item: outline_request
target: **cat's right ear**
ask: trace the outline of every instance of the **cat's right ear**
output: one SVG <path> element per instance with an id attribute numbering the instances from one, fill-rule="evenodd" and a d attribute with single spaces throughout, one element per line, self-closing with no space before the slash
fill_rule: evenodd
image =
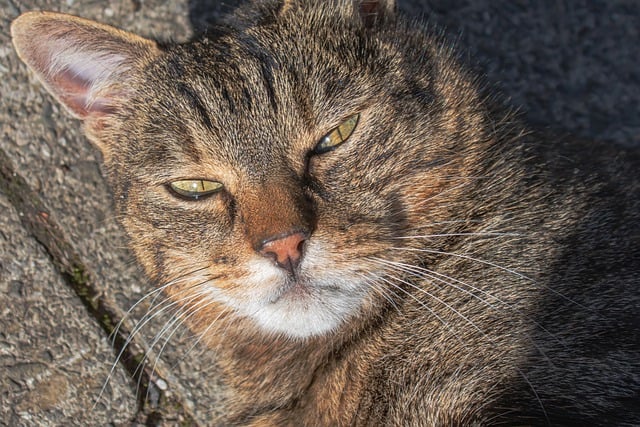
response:
<path id="1" fill-rule="evenodd" d="M 373 27 L 378 22 L 391 18 L 395 16 L 396 4 L 395 0 L 356 0 L 355 3 L 361 18 L 367 27 Z"/>
<path id="2" fill-rule="evenodd" d="M 136 67 L 141 67 L 160 53 L 155 42 L 103 24 L 69 15 L 49 12 L 27 12 L 12 22 L 11 31 L 14 46 L 20 58 L 30 67 L 52 95 L 63 104 L 72 115 L 85 121 L 88 127 L 99 124 L 102 118 L 111 114 L 129 98 L 132 85 L 128 84 L 128 79 Z"/>

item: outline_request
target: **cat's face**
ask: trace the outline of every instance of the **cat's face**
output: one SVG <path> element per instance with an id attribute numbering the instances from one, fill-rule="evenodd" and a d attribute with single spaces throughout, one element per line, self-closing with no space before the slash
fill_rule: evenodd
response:
<path id="1" fill-rule="evenodd" d="M 425 233 L 430 224 L 446 220 L 449 207 L 438 200 L 439 193 L 458 189 L 461 161 L 455 141 L 470 125 L 453 116 L 445 91 L 472 91 L 469 87 L 441 86 L 437 62 L 430 62 L 428 40 L 405 35 L 399 40 L 393 23 L 367 23 L 349 3 L 331 10 L 308 6 L 264 8 L 261 25 L 236 24 L 205 40 L 160 50 L 151 43 L 131 35 L 114 34 L 102 27 L 111 43 L 95 43 L 93 57 L 102 62 L 86 70 L 71 53 L 40 73 L 52 92 L 77 115 L 86 120 L 89 135 L 103 151 L 117 209 L 137 256 L 151 278 L 178 302 L 208 314 L 210 323 L 223 314 L 248 320 L 260 330 L 295 337 L 308 337 L 327 333 L 354 319 L 373 314 L 401 291 L 402 284 L 389 273 L 389 263 L 404 263 L 414 258 L 413 252 L 397 250 L 417 245 L 410 237 Z M 66 94 L 71 86 L 84 87 L 91 101 L 76 101 Z M 57 37 L 80 48 L 83 37 L 70 32 Z M 18 42 L 24 61 L 39 66 Z M 14 37 L 25 30 L 16 26 Z"/>

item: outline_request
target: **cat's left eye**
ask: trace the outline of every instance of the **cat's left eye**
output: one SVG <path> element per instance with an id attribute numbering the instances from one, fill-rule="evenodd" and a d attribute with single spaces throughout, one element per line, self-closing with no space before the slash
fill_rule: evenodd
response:
<path id="1" fill-rule="evenodd" d="M 169 186 L 172 191 L 178 195 L 188 199 L 197 200 L 215 193 L 222 190 L 223 186 L 220 182 L 198 179 L 192 180 L 180 180 L 171 182 Z"/>
<path id="2" fill-rule="evenodd" d="M 353 133 L 359 121 L 359 114 L 354 114 L 348 118 L 338 126 L 325 135 L 317 144 L 313 151 L 317 154 L 322 154 L 330 151 L 336 148 L 346 141 Z"/>

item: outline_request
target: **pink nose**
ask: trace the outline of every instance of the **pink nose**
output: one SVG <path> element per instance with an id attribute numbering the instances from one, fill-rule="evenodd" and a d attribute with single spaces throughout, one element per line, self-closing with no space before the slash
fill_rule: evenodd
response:
<path id="1" fill-rule="evenodd" d="M 304 242 L 307 238 L 307 234 L 302 232 L 295 232 L 284 236 L 268 239 L 263 243 L 259 249 L 259 253 L 266 257 L 274 259 L 278 266 L 287 270 L 292 274 L 299 263 L 302 256 L 302 250 Z"/>

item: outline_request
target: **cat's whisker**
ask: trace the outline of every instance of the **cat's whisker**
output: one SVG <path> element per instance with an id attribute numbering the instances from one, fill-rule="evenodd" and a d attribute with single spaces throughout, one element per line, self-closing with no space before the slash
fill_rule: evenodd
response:
<path id="1" fill-rule="evenodd" d="M 136 323 L 130 335 L 131 338 L 136 335 L 147 323 L 170 308 L 183 303 L 188 298 L 177 298 L 182 294 L 189 293 L 192 289 L 200 284 L 211 280 L 211 278 L 207 276 L 194 276 L 190 277 L 184 277 L 183 280 L 173 282 L 160 288 L 161 290 L 165 289 L 169 286 L 178 284 L 188 280 L 198 280 L 199 283 L 192 284 L 176 293 L 170 298 L 166 296 L 163 300 L 156 304 L 155 301 L 163 293 L 157 293 L 146 312 Z M 129 344 L 130 338 L 128 338 L 124 347 Z"/>
<path id="2" fill-rule="evenodd" d="M 447 321 L 440 316 L 432 309 L 425 303 L 419 299 L 414 295 L 392 281 L 385 278 L 386 277 L 381 277 L 381 280 L 398 290 L 412 299 L 416 302 L 423 308 L 430 312 L 435 318 L 443 324 L 451 334 L 451 336 L 457 340 L 461 345 L 466 346 L 466 345 L 459 337 L 455 331 Z M 386 271 L 384 275 L 390 278 L 401 282 L 407 284 L 407 283 L 398 278 L 388 274 Z"/>
<path id="3" fill-rule="evenodd" d="M 441 237 L 452 237 L 467 236 L 490 237 L 519 237 L 523 236 L 519 233 L 497 232 L 462 232 L 458 233 L 450 233 L 430 234 L 420 235 L 398 236 L 394 238 L 399 239 L 425 239 Z"/>
<path id="4" fill-rule="evenodd" d="M 153 295 L 154 297 L 147 312 L 144 316 L 137 321 L 132 330 L 127 337 L 116 357 L 96 399 L 95 398 L 94 407 L 99 402 L 103 395 L 109 382 L 113 376 L 116 368 L 123 355 L 135 336 L 141 331 L 144 326 L 154 318 L 177 304 L 184 303 L 183 299 L 173 300 L 166 298 L 156 305 L 155 300 L 161 295 L 163 290 L 188 280 L 193 280 L 194 276 L 181 276 L 149 292 L 138 300 L 127 312 L 118 323 L 112 334 L 114 340 L 125 319 L 129 317 L 135 308 L 140 305 L 143 301 Z M 198 273 L 206 269 L 204 267 L 193 270 L 189 274 Z M 189 291 L 189 288 L 180 291 L 176 295 Z M 137 368 L 134 374 L 137 374 Z M 153 315 L 149 314 L 153 311 Z M 210 278 L 205 279 L 210 281 Z"/>
<path id="5" fill-rule="evenodd" d="M 476 295 L 473 291 L 479 292 L 489 298 L 493 299 L 517 313 L 526 315 L 527 319 L 555 340 L 561 345 L 566 348 L 566 344 L 558 337 L 547 329 L 541 324 L 517 307 L 490 293 L 480 288 L 446 275 L 417 266 L 398 262 L 390 261 L 378 258 L 373 259 L 383 264 L 391 266 L 402 272 L 408 273 L 420 278 L 429 280 L 433 284 L 440 287 L 437 283 L 441 283 L 468 295 L 496 311 L 499 312 L 500 308 L 491 303 L 486 299 Z M 550 365 L 554 365 L 544 350 L 538 346 L 534 338 L 528 333 L 526 333 L 532 344 Z M 468 287 L 471 291 L 455 284 L 456 283 Z"/>
<path id="6" fill-rule="evenodd" d="M 224 325 L 223 323 L 224 328 L 220 331 L 218 333 L 220 339 L 216 341 L 218 342 L 213 350 L 214 353 L 219 353 L 221 347 L 225 341 L 228 332 L 232 327 L 232 326 L 235 322 L 239 322 L 237 318 L 224 322 Z M 230 309 L 231 312 L 236 312 L 236 310 L 229 308 L 231 307 L 227 307 L 224 309 Z"/>
<path id="7" fill-rule="evenodd" d="M 422 293 L 440 303 L 457 315 L 479 332 L 484 338 L 497 345 L 498 345 L 495 339 L 490 336 L 483 331 L 471 320 L 466 316 L 446 302 L 427 291 L 405 280 L 394 276 L 388 275 L 391 278 L 400 282 L 421 293 Z M 529 386 L 536 398 L 547 421 L 549 420 L 545 407 L 538 393 L 526 374 L 522 371 L 520 367 L 515 366 L 515 369 Z M 407 291 L 404 291 L 409 295 L 411 295 L 416 301 L 420 300 Z M 435 313 L 431 310 L 428 310 L 433 314 Z M 465 347 L 468 347 L 464 344 Z"/>
<path id="8" fill-rule="evenodd" d="M 392 276 L 387 273 L 388 276 L 420 292 L 424 294 L 430 298 L 443 305 L 464 320 L 480 333 L 486 336 L 486 334 L 471 320 L 466 316 L 445 301 L 431 293 L 426 290 L 419 287 L 409 281 L 403 279 L 395 276 Z"/>
<path id="9" fill-rule="evenodd" d="M 144 356 L 134 374 L 134 376 L 137 374 L 138 370 L 143 368 L 150 356 L 150 352 L 158 343 L 169 330 L 173 329 L 165 340 L 160 349 L 154 357 L 154 364 L 151 371 L 153 377 L 158 362 L 168 342 L 173 335 L 186 320 L 196 313 L 204 301 L 201 297 L 207 294 L 206 290 L 201 290 L 175 301 L 179 304 L 171 304 L 171 306 L 177 306 L 177 310 L 165 324 L 161 330 L 157 333 L 151 343 L 147 346 L 148 350 L 145 352 Z M 192 289 L 202 286 L 209 281 L 205 281 L 190 287 Z M 140 386 L 141 376 L 139 375 L 137 388 L 139 392 Z M 161 313 L 154 313 L 153 318 Z M 162 310 L 166 310 L 166 305 Z M 150 391 L 147 388 L 147 393 Z"/>
<path id="10" fill-rule="evenodd" d="M 489 266 L 508 273 L 525 280 L 537 286 L 541 286 L 545 289 L 551 292 L 565 300 L 587 311 L 593 312 L 595 311 L 578 302 L 547 285 L 542 285 L 532 278 L 512 269 L 499 265 L 495 263 L 477 258 L 467 255 L 450 252 L 434 250 L 435 249 L 402 247 L 392 247 L 388 249 L 394 250 L 426 253 L 449 256 L 467 260 Z"/>
<path id="11" fill-rule="evenodd" d="M 222 318 L 226 315 L 229 310 L 229 307 L 224 307 L 213 320 L 210 321 L 208 326 L 204 330 L 198 334 L 198 337 L 194 341 L 191 346 L 187 349 L 183 355 L 173 366 L 175 368 L 179 362 L 188 356 L 193 350 L 207 335 L 212 328 L 217 324 L 218 320 Z M 214 301 L 209 301 L 205 307 L 209 305 L 214 304 Z"/>
<path id="12" fill-rule="evenodd" d="M 114 339 L 122 324 L 124 320 L 130 316 L 131 314 L 140 304 L 153 295 L 155 295 L 151 303 L 152 306 L 157 296 L 161 294 L 163 290 L 167 289 L 169 287 L 182 282 L 188 280 L 190 275 L 201 272 L 206 269 L 206 267 L 202 267 L 184 275 L 181 275 L 175 279 L 161 286 L 155 288 L 150 291 L 137 300 L 127 311 L 117 324 L 110 336 Z M 114 342 L 112 339 L 112 346 Z"/>
<path id="13" fill-rule="evenodd" d="M 147 312 L 141 319 L 137 321 L 132 330 L 128 335 L 116 357 L 103 384 L 99 393 L 94 402 L 94 408 L 102 398 L 107 386 L 114 374 L 118 364 L 133 339 L 139 332 L 154 316 L 149 316 L 149 313 L 152 309 L 158 296 L 162 294 L 161 291 L 166 288 L 179 282 L 177 279 L 159 288 L 153 290 L 149 292 L 137 301 L 125 314 L 120 320 L 110 335 L 111 337 L 112 347 L 115 343 L 115 340 L 124 321 L 130 316 L 134 309 L 142 303 L 146 299 L 153 295 L 155 295 Z M 159 304 L 162 304 L 166 301 L 170 301 L 167 297 Z M 167 304 L 167 305 L 170 306 L 176 303 Z"/>
<path id="14" fill-rule="evenodd" d="M 176 307 L 188 306 L 190 302 L 201 295 L 204 291 L 193 292 L 193 290 L 211 282 L 212 278 L 205 276 L 198 276 L 196 277 L 191 277 L 190 280 L 197 280 L 197 282 L 189 285 L 187 288 L 181 290 L 170 297 L 167 297 L 155 306 L 150 306 L 147 312 L 138 322 L 138 323 L 145 322 L 140 327 L 136 324 L 138 330 L 151 320 L 156 317 L 162 314 L 171 308 Z M 186 294 L 183 298 L 178 296 Z M 165 302 L 169 302 L 166 305 Z"/>
<path id="15" fill-rule="evenodd" d="M 141 319 L 137 321 L 132 330 L 127 337 L 115 359 L 99 393 L 94 403 L 94 407 L 100 400 L 104 392 L 114 373 L 117 366 L 131 342 L 147 323 L 155 317 L 167 309 L 177 304 L 173 302 L 168 298 L 166 298 L 159 304 L 163 304 L 167 301 L 171 302 L 161 309 L 156 311 L 153 315 L 149 315 L 149 310 Z M 145 355 L 133 374 L 134 378 L 138 374 L 139 370 L 147 357 L 148 350 L 145 350 Z"/>
<path id="16" fill-rule="evenodd" d="M 419 248 L 401 247 L 391 247 L 390 250 L 409 251 L 418 252 L 449 256 L 464 259 L 475 262 L 495 268 L 506 272 L 518 277 L 526 280 L 533 283 L 536 283 L 535 280 L 519 272 L 514 270 L 494 263 L 489 261 L 484 260 L 467 255 L 450 252 L 434 250 L 434 249 Z"/>
<path id="17" fill-rule="evenodd" d="M 159 361 L 167 345 L 172 337 L 181 326 L 185 324 L 190 318 L 198 313 L 202 307 L 206 307 L 213 302 L 209 299 L 200 297 L 207 294 L 207 290 L 202 290 L 193 294 L 193 298 L 184 305 L 167 323 L 157 335 L 152 343 L 150 348 L 153 348 L 170 329 L 171 331 L 165 338 L 155 358 L 151 371 L 152 376 L 155 372 Z M 147 391 L 146 399 L 148 399 L 149 388 Z M 198 302 L 193 303 L 194 299 Z"/>
<path id="18" fill-rule="evenodd" d="M 370 272 L 368 276 L 362 273 L 358 273 L 358 275 L 365 280 L 365 284 L 369 286 L 373 291 L 382 296 L 382 298 L 389 302 L 392 307 L 400 314 L 402 315 L 401 309 L 397 304 L 395 300 L 389 295 L 386 293 L 388 292 L 399 298 L 397 294 L 389 289 L 383 286 L 378 286 L 379 282 L 382 279 L 378 276 L 374 277 L 368 277 L 374 273 Z"/>
<path id="19" fill-rule="evenodd" d="M 165 324 L 159 333 L 157 333 L 151 343 L 146 345 L 144 354 L 142 359 L 139 363 L 138 366 L 134 372 L 133 377 L 138 377 L 138 380 L 136 394 L 139 392 L 141 384 L 142 376 L 137 374 L 143 369 L 147 361 L 151 355 L 151 352 L 161 337 L 166 331 L 167 323 L 171 322 L 176 316 L 175 313 Z M 174 304 L 173 303 L 163 307 L 162 311 L 164 311 L 170 307 L 177 307 L 178 314 L 183 309 L 182 306 L 189 306 L 196 297 L 185 297 L 179 301 L 184 305 Z M 159 310 L 149 317 L 150 319 L 160 315 L 161 311 Z M 160 354 L 154 356 L 156 363 L 159 360 Z M 141 326 L 137 331 L 138 333 L 141 329 Z M 153 375 L 155 369 L 151 371 Z"/>

